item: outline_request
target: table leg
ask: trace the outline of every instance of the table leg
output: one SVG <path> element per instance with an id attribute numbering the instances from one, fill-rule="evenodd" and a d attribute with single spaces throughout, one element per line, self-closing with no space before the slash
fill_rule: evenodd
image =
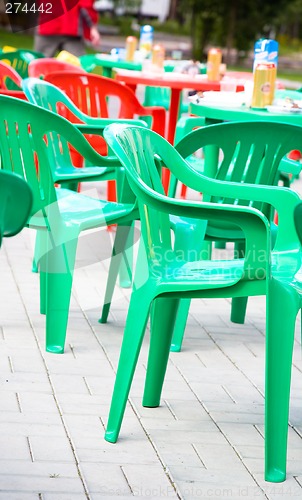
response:
<path id="1" fill-rule="evenodd" d="M 167 136 L 167 140 L 172 144 L 174 143 L 174 139 L 176 126 L 179 112 L 179 108 L 181 92 L 181 89 L 175 89 L 171 88 L 171 96 L 169 112 L 168 125 Z M 169 170 L 163 167 L 162 172 L 162 180 L 165 191 L 167 194 L 169 184 L 170 174 Z"/>
<path id="2" fill-rule="evenodd" d="M 104 67 L 103 65 L 102 70 L 102 74 L 104 77 L 111 78 L 113 77 L 112 72 L 112 68 L 108 67 Z"/>
<path id="3" fill-rule="evenodd" d="M 167 139 L 172 145 L 174 142 L 175 131 L 179 113 L 179 108 L 181 92 L 181 89 L 177 89 L 173 88 L 171 90 L 171 96 L 169 112 L 169 119 L 168 124 Z"/>
<path id="4" fill-rule="evenodd" d="M 128 83 L 127 82 L 126 86 L 131 89 L 135 94 L 136 92 L 137 85 L 136 84 Z"/>

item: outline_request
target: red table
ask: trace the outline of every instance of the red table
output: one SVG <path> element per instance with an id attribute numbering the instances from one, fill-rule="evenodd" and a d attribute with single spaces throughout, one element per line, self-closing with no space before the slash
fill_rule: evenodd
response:
<path id="1" fill-rule="evenodd" d="M 171 90 L 171 97 L 169 113 L 167 137 L 168 141 L 173 145 L 177 119 L 178 119 L 181 91 L 186 88 L 193 89 L 200 91 L 220 91 L 220 82 L 213 81 L 209 81 L 205 75 L 196 75 L 198 76 L 185 75 L 177 73 L 145 73 L 141 71 L 123 70 L 116 69 L 115 79 L 126 84 L 128 86 L 135 92 L 137 84 L 140 84 L 150 86 L 169 87 Z M 238 84 L 236 90 L 239 91 L 244 91 L 244 84 Z"/>

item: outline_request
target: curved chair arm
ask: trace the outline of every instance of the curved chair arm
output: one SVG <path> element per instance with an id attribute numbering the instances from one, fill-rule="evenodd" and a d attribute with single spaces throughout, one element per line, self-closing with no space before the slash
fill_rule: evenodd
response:
<path id="1" fill-rule="evenodd" d="M 104 130 L 108 125 L 112 124 L 112 119 L 93 118 L 90 120 L 94 120 L 95 123 L 87 124 L 73 124 L 83 135 L 87 134 L 92 135 L 96 135 L 104 137 Z M 147 124 L 143 120 L 138 120 L 116 119 L 115 122 L 132 125 L 133 124 L 144 127 L 147 127 Z M 108 162 L 108 166 L 115 166 L 119 167 L 121 166 L 120 162 L 115 155 L 109 155 L 109 154 L 105 157 Z"/>

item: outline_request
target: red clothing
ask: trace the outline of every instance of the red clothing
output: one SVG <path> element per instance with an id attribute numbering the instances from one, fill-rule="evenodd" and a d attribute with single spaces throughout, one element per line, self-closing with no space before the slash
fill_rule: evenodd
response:
<path id="1" fill-rule="evenodd" d="M 46 0 L 40 0 L 39 4 L 44 6 L 44 12 L 39 13 L 38 35 L 47 36 L 59 35 L 89 38 L 90 27 L 96 23 L 97 19 L 97 14 L 93 7 L 94 0 L 57 0 L 51 4 L 51 8 L 49 8 L 49 2 Z"/>

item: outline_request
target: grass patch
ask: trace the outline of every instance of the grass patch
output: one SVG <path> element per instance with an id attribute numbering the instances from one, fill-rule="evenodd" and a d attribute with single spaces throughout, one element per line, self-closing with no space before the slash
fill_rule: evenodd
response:
<path id="1" fill-rule="evenodd" d="M 0 33 L 1 47 L 6 45 L 14 47 L 18 49 L 26 49 L 33 50 L 33 36 L 31 35 L 25 34 L 21 32 L 19 33 L 13 33 L 2 29 L 1 28 Z"/>

